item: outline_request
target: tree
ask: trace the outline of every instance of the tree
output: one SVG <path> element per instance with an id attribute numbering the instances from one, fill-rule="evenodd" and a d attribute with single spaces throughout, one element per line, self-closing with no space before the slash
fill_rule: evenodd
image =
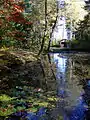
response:
<path id="1" fill-rule="evenodd" d="M 89 6 L 90 8 L 89 3 L 90 3 L 89 0 L 87 1 L 85 1 L 85 11 L 86 9 L 88 13 L 87 14 L 84 18 L 84 20 L 80 21 L 78 24 L 77 30 L 76 33 L 76 39 L 78 42 L 78 47 L 81 48 L 86 49 L 90 49 L 90 15 Z"/>
<path id="2" fill-rule="evenodd" d="M 42 41 L 41 48 L 38 54 L 39 56 L 42 51 L 44 46 L 45 40 L 47 29 L 47 0 L 45 0 L 45 24 L 44 35 Z"/>
<path id="3" fill-rule="evenodd" d="M 58 11 L 57 13 L 58 9 L 57 11 L 57 5 L 55 0 L 50 1 L 52 0 L 45 0 L 45 27 L 44 34 L 42 42 L 41 48 L 38 55 L 42 52 L 44 47 L 45 41 L 47 42 L 46 45 L 47 43 L 47 48 L 48 52 L 49 50 L 51 39 L 52 34 L 56 24 L 57 19 L 57 15 Z M 48 41 L 45 40 L 48 39 Z"/>
<path id="4" fill-rule="evenodd" d="M 35 40 L 32 40 L 34 45 L 35 45 L 34 48 L 34 50 L 36 45 L 36 48 L 39 48 L 39 53 L 37 54 L 40 54 L 43 50 L 47 49 L 48 43 L 48 41 L 50 37 L 50 33 L 54 22 L 56 17 L 56 1 L 54 0 L 46 0 L 48 1 L 37 0 L 39 1 L 35 0 L 34 3 L 32 14 L 33 14 L 32 16 L 34 17 L 30 18 L 33 20 L 33 33 L 31 33 L 35 35 L 33 39 Z"/>
<path id="5" fill-rule="evenodd" d="M 9 45 L 9 43 L 13 45 L 16 41 L 17 40 L 25 40 L 25 36 L 27 36 L 27 34 L 25 32 L 25 28 L 24 30 L 25 26 L 29 25 L 27 26 L 29 26 L 33 23 L 31 22 L 25 18 L 24 14 L 23 16 L 24 6 L 24 2 L 20 1 L 18 2 L 14 2 L 14 0 L 6 0 L 0 4 L 1 6 L 0 12 L 1 14 L 0 20 L 1 24 L 0 36 L 2 45 L 5 43 L 5 44 Z"/>
<path id="6" fill-rule="evenodd" d="M 64 14 L 66 16 L 67 28 L 68 29 L 69 29 L 73 32 L 74 32 L 76 27 L 77 27 L 77 22 L 78 24 L 79 20 L 83 20 L 84 16 L 86 15 L 86 11 L 83 9 L 85 4 L 84 1 L 78 0 L 79 1 L 75 0 L 71 0 L 73 1 L 66 0 L 65 3 L 66 1 L 64 13 L 61 14 Z"/>
<path id="7" fill-rule="evenodd" d="M 0 11 L 1 15 L 0 21 L 1 27 L 0 35 L 2 40 L 1 41 L 2 45 L 3 45 L 5 41 L 6 45 L 7 43 L 11 42 L 17 46 L 15 46 L 16 48 L 19 44 L 22 48 L 23 45 L 24 47 L 30 49 L 32 52 L 33 50 L 40 53 L 44 50 L 45 50 L 48 45 L 48 41 L 50 37 L 50 34 L 52 30 L 52 27 L 56 19 L 56 0 L 49 0 L 45 1 L 41 0 L 25 0 L 21 0 L 17 2 L 14 0 L 10 0 L 6 1 L 6 0 L 4 2 L 2 1 L 1 7 Z"/>
<path id="8" fill-rule="evenodd" d="M 85 5 L 86 3 L 85 7 L 86 11 L 87 9 L 89 13 L 90 9 L 90 0 L 85 0 Z"/>
<path id="9" fill-rule="evenodd" d="M 89 49 L 90 47 L 90 13 L 88 13 L 84 18 L 84 20 L 82 21 L 80 21 L 79 25 L 78 23 L 79 27 L 77 29 L 76 34 L 76 38 L 78 41 L 78 46 L 81 48 L 85 49 Z"/>

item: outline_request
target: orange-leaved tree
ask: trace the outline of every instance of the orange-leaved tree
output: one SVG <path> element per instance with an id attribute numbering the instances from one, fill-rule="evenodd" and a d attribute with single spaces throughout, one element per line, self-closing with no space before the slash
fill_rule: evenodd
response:
<path id="1" fill-rule="evenodd" d="M 1 43 L 4 44 L 11 45 L 7 43 L 9 43 L 9 40 L 11 44 L 12 42 L 12 46 L 17 40 L 21 40 L 26 41 L 27 31 L 26 33 L 27 27 L 31 27 L 32 23 L 33 22 L 31 22 L 25 18 L 24 14 L 23 14 L 25 7 L 25 3 L 21 0 L 20 1 L 18 0 L 19 1 L 13 0 L 4 0 L 4 2 L 2 1 L 0 5 L 1 6 L 0 11 L 0 29 L 1 27 L 0 31 L 0 35 Z"/>

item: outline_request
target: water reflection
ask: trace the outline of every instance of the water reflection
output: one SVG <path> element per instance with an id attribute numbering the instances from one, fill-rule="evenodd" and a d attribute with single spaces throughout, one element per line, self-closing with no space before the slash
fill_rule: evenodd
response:
<path id="1" fill-rule="evenodd" d="M 56 73 L 57 83 L 57 95 L 63 98 L 67 96 L 68 95 L 65 89 L 66 87 L 67 82 L 66 81 L 66 75 L 67 65 L 68 57 L 66 56 L 61 55 L 63 54 L 54 54 L 53 60 L 54 58 L 54 62 L 56 65 L 56 69 L 57 69 Z"/>
<path id="2" fill-rule="evenodd" d="M 54 61 L 56 65 L 56 66 L 59 70 L 60 72 L 65 73 L 66 67 L 67 57 L 65 56 L 61 56 L 61 54 L 54 54 Z"/>
<path id="3" fill-rule="evenodd" d="M 78 78 L 77 75 L 74 75 L 73 70 L 75 66 L 75 62 L 69 54 L 57 53 L 53 53 L 55 54 L 51 54 L 51 60 L 54 65 L 55 63 L 56 69 L 57 86 L 57 95 L 60 99 L 57 103 L 57 112 L 58 110 L 57 114 L 59 114 L 61 112 L 63 116 L 63 120 L 85 120 L 86 114 L 88 109 L 88 105 L 87 104 L 84 96 L 86 95 L 85 89 L 83 90 L 81 86 L 78 86 L 77 81 L 76 77 L 77 78 Z M 90 84 L 89 80 L 87 84 L 90 85 Z M 74 54 L 73 55 L 74 57 Z M 79 84 L 79 81 L 78 82 Z M 56 112 L 56 109 L 55 110 Z"/>

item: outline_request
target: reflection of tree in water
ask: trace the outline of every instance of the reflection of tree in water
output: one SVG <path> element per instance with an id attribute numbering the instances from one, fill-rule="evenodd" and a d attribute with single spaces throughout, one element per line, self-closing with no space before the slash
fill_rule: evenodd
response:
<path id="1" fill-rule="evenodd" d="M 63 119 L 66 120 L 84 120 L 85 115 L 85 111 L 87 117 L 89 112 L 86 112 L 87 110 L 87 105 L 85 101 L 86 98 L 87 100 L 87 97 L 90 92 L 89 91 L 88 94 L 84 93 L 81 94 L 81 92 L 83 92 L 82 88 L 83 87 L 78 85 L 79 81 L 82 81 L 83 78 L 85 80 L 82 82 L 85 82 L 86 78 L 90 78 L 90 58 L 88 54 L 83 55 L 85 54 L 79 53 L 81 54 L 54 54 L 54 61 L 53 61 L 56 65 L 57 84 L 57 94 L 58 96 L 61 100 L 57 102 L 57 108 L 54 110 L 58 109 L 58 113 L 61 112 L 64 117 Z M 89 89 L 85 88 L 84 87 L 84 92 L 88 90 Z M 84 94 L 84 98 L 83 96 Z M 90 98 L 89 96 L 88 98 Z M 77 99 L 78 97 L 78 101 Z M 88 120 L 90 120 L 89 118 Z M 89 90 L 90 91 L 90 88 Z M 61 99 L 62 98 L 64 99 Z"/>
<path id="2" fill-rule="evenodd" d="M 79 56 L 75 56 L 72 58 L 74 62 L 73 71 L 73 73 L 77 79 L 81 81 L 83 79 L 90 78 L 90 56 L 88 55 L 83 56 L 85 55 L 82 56 L 82 55 Z"/>
<path id="3" fill-rule="evenodd" d="M 82 95 L 82 100 L 84 101 L 80 102 L 83 104 L 81 104 L 83 107 L 85 103 L 86 105 L 85 106 L 89 107 L 90 108 L 90 55 L 89 54 L 81 55 L 83 54 L 78 54 L 76 55 L 72 57 L 71 57 L 74 63 L 73 68 L 73 72 L 74 80 L 78 80 L 78 83 L 81 84 L 84 90 L 84 93 Z M 86 109 L 85 108 L 84 106 L 83 108 L 79 105 L 80 106 L 76 106 L 81 109 L 80 115 L 83 111 L 84 112 L 83 115 L 85 115 L 86 120 L 90 120 L 90 116 L 89 118 L 90 114 L 90 109 Z M 81 120 L 83 119 L 82 117 Z"/>
<path id="4" fill-rule="evenodd" d="M 72 85 L 74 88 L 76 84 L 77 85 L 82 79 L 90 78 L 90 55 L 88 54 L 84 54 L 80 53 L 82 54 L 78 53 L 80 54 L 67 54 L 69 55 L 65 54 L 54 54 L 54 62 L 56 65 L 56 71 L 57 83 L 60 89 L 61 87 L 61 89 L 67 87 L 68 84 L 72 84 Z"/>

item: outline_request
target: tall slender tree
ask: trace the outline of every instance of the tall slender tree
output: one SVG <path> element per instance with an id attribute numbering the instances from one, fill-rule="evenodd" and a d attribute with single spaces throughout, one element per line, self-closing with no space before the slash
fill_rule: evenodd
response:
<path id="1" fill-rule="evenodd" d="M 48 23 L 47 18 L 47 0 L 45 0 L 45 26 L 44 31 L 44 35 L 42 39 L 42 42 L 40 50 L 38 54 L 39 56 L 40 54 L 43 50 L 44 45 L 45 41 L 46 34 L 47 30 L 47 21 Z"/>

